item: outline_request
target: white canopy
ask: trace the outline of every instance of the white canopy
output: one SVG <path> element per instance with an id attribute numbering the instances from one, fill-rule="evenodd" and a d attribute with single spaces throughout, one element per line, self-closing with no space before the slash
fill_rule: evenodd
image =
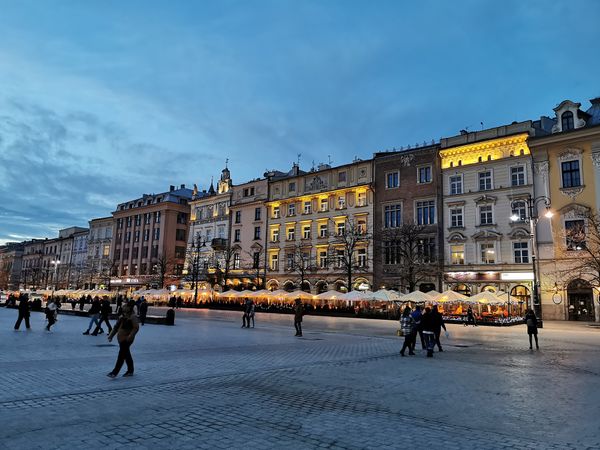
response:
<path id="1" fill-rule="evenodd" d="M 327 300 L 342 300 L 344 294 L 340 292 L 332 290 L 333 291 L 327 291 L 322 293 L 315 296 L 314 295 L 314 299 Z"/>
<path id="2" fill-rule="evenodd" d="M 302 300 L 312 300 L 314 296 L 311 294 L 304 291 L 298 290 L 297 291 L 289 292 L 283 295 L 283 298 L 287 299 L 291 299 L 295 300 L 295 299 L 299 298 Z"/>
<path id="3" fill-rule="evenodd" d="M 482 304 L 499 304 L 504 303 L 502 300 L 492 293 L 487 291 L 484 291 L 469 298 L 472 302 L 476 302 Z"/>
<path id="4" fill-rule="evenodd" d="M 439 292 L 435 290 L 432 290 L 425 293 L 432 298 L 434 298 L 441 294 Z"/>
<path id="5" fill-rule="evenodd" d="M 403 296 L 401 293 L 391 290 L 383 289 L 381 289 L 373 293 L 373 299 L 379 301 L 394 301 L 401 300 Z"/>
<path id="6" fill-rule="evenodd" d="M 409 302 L 421 303 L 430 302 L 432 298 L 428 295 L 420 291 L 414 291 L 414 292 L 404 295 L 401 299 L 401 301 L 406 302 L 411 301 Z"/>
<path id="7" fill-rule="evenodd" d="M 370 301 L 374 299 L 374 293 L 368 290 L 364 291 L 354 290 L 350 292 L 342 295 L 339 299 L 350 301 Z"/>
<path id="8" fill-rule="evenodd" d="M 439 294 L 433 298 L 434 302 L 440 303 L 444 303 L 455 302 L 463 301 L 468 298 L 468 297 L 455 291 L 448 290 L 440 294 Z"/>

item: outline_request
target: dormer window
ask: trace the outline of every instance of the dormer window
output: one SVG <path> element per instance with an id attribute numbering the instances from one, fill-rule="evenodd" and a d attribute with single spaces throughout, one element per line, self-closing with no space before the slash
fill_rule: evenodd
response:
<path id="1" fill-rule="evenodd" d="M 565 111 L 561 116 L 561 121 L 562 131 L 565 131 L 574 129 L 574 120 L 573 113 L 570 111 Z"/>

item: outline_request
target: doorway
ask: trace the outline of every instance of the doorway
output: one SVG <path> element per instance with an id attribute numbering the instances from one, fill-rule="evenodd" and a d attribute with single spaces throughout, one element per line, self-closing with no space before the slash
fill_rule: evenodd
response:
<path id="1" fill-rule="evenodd" d="M 568 319 L 578 321 L 594 321 L 593 291 L 591 285 L 587 281 L 580 279 L 575 279 L 569 283 L 567 287 L 568 309 Z"/>

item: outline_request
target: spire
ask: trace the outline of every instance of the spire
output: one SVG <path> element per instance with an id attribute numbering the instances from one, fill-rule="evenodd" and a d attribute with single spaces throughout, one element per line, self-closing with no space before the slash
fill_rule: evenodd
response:
<path id="1" fill-rule="evenodd" d="M 210 186 L 208 192 L 210 195 L 214 195 L 215 193 L 215 191 L 213 182 L 213 178 L 211 175 L 211 181 Z"/>

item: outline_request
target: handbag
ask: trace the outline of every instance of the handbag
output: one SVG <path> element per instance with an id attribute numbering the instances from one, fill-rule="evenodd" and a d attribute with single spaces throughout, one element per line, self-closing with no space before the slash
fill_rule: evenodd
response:
<path id="1" fill-rule="evenodd" d="M 535 326 L 535 322 L 533 318 L 532 320 L 531 317 L 529 320 L 528 318 L 526 323 L 528 327 L 533 327 Z"/>

